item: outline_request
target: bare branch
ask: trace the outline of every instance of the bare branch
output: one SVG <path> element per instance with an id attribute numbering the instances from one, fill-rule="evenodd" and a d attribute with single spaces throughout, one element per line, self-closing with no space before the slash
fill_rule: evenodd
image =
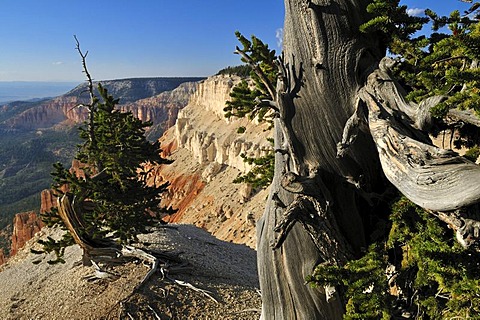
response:
<path id="1" fill-rule="evenodd" d="M 96 149 L 97 143 L 94 127 L 94 116 L 96 109 L 96 104 L 99 102 L 94 93 L 93 81 L 87 67 L 86 58 L 89 51 L 83 52 L 80 47 L 80 43 L 75 34 L 74 38 L 76 42 L 76 48 L 82 60 L 82 67 L 85 74 L 87 78 L 87 82 L 88 90 L 90 98 L 90 104 L 85 106 L 89 108 L 88 126 L 89 138 L 92 149 Z M 97 161 L 96 166 L 97 171 L 103 171 L 103 164 Z"/>
<path id="2" fill-rule="evenodd" d="M 370 132 L 377 147 L 383 171 L 390 182 L 414 203 L 426 209 L 434 211 L 451 211 L 480 202 L 480 187 L 478 183 L 480 176 L 480 167 L 460 156 L 451 150 L 447 150 L 435 147 L 421 131 L 414 128 L 412 119 L 403 114 L 399 114 L 400 110 L 416 115 L 415 110 L 407 110 L 412 107 L 405 103 L 402 96 L 394 89 L 395 83 L 383 72 L 378 69 L 369 76 L 367 85 L 359 94 L 368 107 L 368 121 Z M 403 108 L 399 108 L 400 104 Z"/>
<path id="3" fill-rule="evenodd" d="M 90 95 L 91 102 L 90 103 L 93 107 L 95 99 L 94 93 L 93 82 L 92 78 L 89 72 L 87 67 L 86 60 L 88 54 L 87 50 L 84 54 L 80 47 L 80 43 L 76 35 L 74 35 L 74 38 L 76 42 L 76 49 L 78 52 L 82 60 L 82 65 L 83 71 L 81 72 L 85 73 L 86 77 L 87 77 L 88 91 Z"/>
<path id="4" fill-rule="evenodd" d="M 279 112 L 278 106 L 276 102 L 268 99 L 259 99 L 258 97 L 253 101 L 257 104 L 256 108 L 265 107 L 267 107 L 273 110 L 277 113 Z"/>
<path id="5" fill-rule="evenodd" d="M 443 62 L 447 62 L 453 60 L 468 59 L 468 57 L 466 56 L 453 56 L 455 57 L 450 57 L 442 59 L 439 60 L 432 63 L 432 65 L 438 64 Z"/>
<path id="6" fill-rule="evenodd" d="M 480 119 L 475 113 L 473 110 L 450 109 L 447 115 L 447 119 L 450 121 L 455 122 L 462 122 L 467 123 L 473 125 L 477 127 L 480 127 Z"/>

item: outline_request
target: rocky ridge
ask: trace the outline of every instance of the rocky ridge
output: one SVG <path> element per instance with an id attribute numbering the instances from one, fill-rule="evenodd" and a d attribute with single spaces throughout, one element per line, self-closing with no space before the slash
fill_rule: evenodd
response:
<path id="1" fill-rule="evenodd" d="M 243 161 L 240 155 L 256 156 L 264 154 L 270 146 L 266 139 L 269 135 L 265 125 L 260 125 L 245 119 L 224 119 L 223 107 L 231 89 L 238 79 L 224 76 L 216 76 L 199 83 L 187 106 L 179 112 L 177 121 L 161 138 L 163 154 L 173 160 L 173 164 L 152 168 L 151 183 L 161 183 L 166 180 L 172 183 L 163 203 L 180 209 L 169 221 L 188 225 L 169 224 L 174 228 L 165 228 L 140 239 L 161 250 L 168 249 L 183 253 L 182 257 L 192 264 L 194 271 L 190 274 L 182 274 L 174 277 L 211 291 L 220 304 L 208 302 L 208 298 L 179 287 L 175 282 L 156 276 L 143 289 L 130 296 L 135 285 L 146 271 L 144 267 L 133 264 L 115 270 L 121 277 L 113 283 L 100 282 L 91 284 L 82 279 L 92 271 L 75 263 L 81 259 L 77 246 L 66 251 L 67 264 L 49 267 L 46 262 L 28 252 L 38 238 L 51 235 L 48 228 L 34 236 L 33 240 L 4 266 L 0 275 L 0 287 L 7 288 L 0 298 L 0 315 L 6 319 L 28 319 L 37 317 L 83 319 L 101 319 L 129 317 L 155 318 L 159 314 L 161 318 L 236 319 L 257 319 L 259 314 L 260 297 L 256 291 L 258 287 L 255 252 L 245 247 L 226 243 L 216 239 L 245 244 L 254 249 L 256 244 L 255 231 L 256 220 L 262 215 L 268 190 L 254 190 L 247 184 L 232 184 L 234 178 L 250 169 Z M 52 192 L 45 190 L 42 194 L 42 212 L 47 211 L 55 202 Z M 237 127 L 246 127 L 246 132 L 242 134 L 237 133 Z M 40 263 L 34 267 L 33 261 Z"/>
<path id="2" fill-rule="evenodd" d="M 136 85 L 149 88 L 144 92 L 133 86 L 131 82 L 126 80 L 106 81 L 105 85 L 111 94 L 124 92 L 126 96 L 121 99 L 119 108 L 123 111 L 131 111 L 133 115 L 144 121 L 151 121 L 156 125 L 161 125 L 164 130 L 174 124 L 179 109 L 183 108 L 187 103 L 196 86 L 196 82 L 181 82 L 182 77 L 172 83 L 168 82 L 158 82 L 158 88 L 146 80 Z M 86 121 L 88 109 L 78 106 L 89 102 L 84 92 L 83 85 L 66 94 L 49 100 L 35 103 L 24 111 L 4 121 L 2 126 L 11 130 L 36 130 L 79 123 Z M 6 105 L 11 109 L 16 109 L 15 103 Z M 151 96 L 146 94 L 150 92 L 156 94 Z M 139 92 L 136 95 L 137 99 L 133 98 L 135 92 Z M 124 87 L 133 92 L 126 91 Z M 18 103 L 23 105 L 26 103 Z"/>
<path id="3" fill-rule="evenodd" d="M 264 201 L 267 195 L 267 190 L 252 190 L 249 185 L 232 183 L 234 178 L 250 169 L 240 156 L 243 152 L 249 156 L 259 156 L 264 154 L 270 146 L 266 139 L 269 133 L 265 131 L 265 125 L 260 125 L 245 119 L 226 119 L 223 115 L 223 109 L 232 87 L 241 79 L 237 77 L 223 76 L 215 76 L 198 83 L 185 83 L 173 90 L 123 106 L 124 110 L 133 110 L 143 121 L 150 121 L 156 117 L 155 110 L 159 104 L 169 109 L 170 113 L 163 112 L 162 116 L 167 126 L 175 121 L 175 125 L 168 130 L 161 139 L 164 156 L 174 160 L 173 164 L 153 169 L 152 184 L 170 180 L 171 186 L 168 193 L 165 197 L 164 204 L 179 209 L 178 213 L 168 219 L 173 222 L 191 223 L 205 229 L 221 239 L 246 244 L 255 248 L 255 222 L 262 214 Z M 15 219 L 12 251 L 14 255 L 39 229 L 40 218 L 22 214 Z M 55 204 L 55 198 L 50 189 L 41 192 L 41 213 L 49 211 Z M 73 161 L 72 170 L 78 171 L 79 162 Z M 242 126 L 246 128 L 246 132 L 242 134 L 237 133 L 237 129 Z M 181 110 L 181 104 L 186 104 L 189 97 L 188 105 Z"/>
<path id="4" fill-rule="evenodd" d="M 121 98 L 120 104 L 126 104 L 134 102 L 138 100 L 155 96 L 161 93 L 173 90 L 183 83 L 188 82 L 197 82 L 206 79 L 203 77 L 159 77 L 155 78 L 134 78 L 111 80 L 94 81 L 94 87 L 96 88 L 98 83 L 101 83 L 103 87 L 107 89 L 110 95 Z M 87 84 L 83 83 L 78 86 L 67 93 L 63 96 L 73 96 L 80 97 L 84 101 L 89 101 L 89 95 L 87 90 Z"/>
<path id="5" fill-rule="evenodd" d="M 86 108 L 77 106 L 82 103 L 88 102 L 88 94 L 85 98 L 85 85 L 82 85 L 66 94 L 55 98 L 32 102 L 14 102 L 0 106 L 0 131 L 3 139 L 0 143 L 2 154 L 0 175 L 2 202 L 0 206 L 0 213 L 2 221 L 12 221 L 15 213 L 9 206 L 21 201 L 27 192 L 34 193 L 48 187 L 50 179 L 51 164 L 57 161 L 68 163 L 76 147 L 77 130 L 71 128 L 86 119 Z M 174 124 L 177 116 L 178 110 L 184 107 L 197 86 L 195 81 L 203 78 L 154 78 L 150 79 L 131 79 L 107 81 L 102 82 L 110 93 L 121 96 L 121 101 L 126 102 L 118 106 L 124 111 L 130 111 L 139 118 L 153 123 L 148 134 L 150 140 L 157 139 L 166 129 Z M 9 250 L 10 235 L 6 238 L 0 233 L 0 247 Z M 33 190 L 23 190 L 23 186 L 14 181 L 24 181 L 34 186 Z M 35 209 L 30 200 L 28 207 L 19 207 L 17 212 Z M 21 149 L 15 147 L 15 143 L 22 144 L 22 152 L 12 152 Z M 12 193 L 10 189 L 15 191 L 7 202 L 5 194 Z M 11 150 L 13 155 L 6 156 Z"/>
<path id="6" fill-rule="evenodd" d="M 211 77 L 200 83 L 187 106 L 179 112 L 175 127 L 175 138 L 179 148 L 187 148 L 199 164 L 216 163 L 233 167 L 246 173 L 250 168 L 239 155 L 243 153 L 251 157 L 258 157 L 266 154 L 267 150 L 272 148 L 266 139 L 268 136 L 266 124 L 258 124 L 247 119 L 225 119 L 224 112 L 225 102 L 230 99 L 229 94 L 234 85 L 241 80 L 237 76 L 219 76 Z M 246 127 L 245 133 L 241 134 L 237 133 L 239 127 Z"/>
<path id="7" fill-rule="evenodd" d="M 140 263 L 133 261 L 109 270 L 119 277 L 114 281 L 89 281 L 85 280 L 93 273 L 93 267 L 81 266 L 81 249 L 77 246 L 70 246 L 65 253 L 66 264 L 51 265 L 46 262 L 54 256 L 43 257 L 32 253 L 29 249 L 40 249 L 36 242 L 47 237 L 59 238 L 59 231 L 45 228 L 34 237 L 19 253 L 0 268 L 0 318 L 7 320 L 48 319 L 52 320 L 69 319 L 87 320 L 110 319 L 219 319 L 243 320 L 258 319 L 261 305 L 259 293 L 255 251 L 247 247 L 221 241 L 213 237 L 203 230 L 190 225 L 172 225 L 168 228 L 163 228 L 141 237 L 142 241 L 150 243 L 149 249 L 176 255 L 186 264 L 181 270 L 169 273 L 168 268 L 155 274 L 140 288 L 136 287 L 148 271 L 147 267 Z M 194 291 L 195 288 L 207 291 Z"/>

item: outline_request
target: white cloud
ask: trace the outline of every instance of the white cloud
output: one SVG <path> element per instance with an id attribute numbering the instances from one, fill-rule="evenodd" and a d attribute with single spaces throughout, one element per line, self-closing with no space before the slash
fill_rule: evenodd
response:
<path id="1" fill-rule="evenodd" d="M 60 61 L 56 61 L 56 62 L 51 63 L 54 65 L 61 65 L 65 62 Z"/>
<path id="2" fill-rule="evenodd" d="M 407 14 L 411 16 L 424 16 L 425 9 L 419 8 L 410 8 L 408 9 L 407 10 Z"/>
<path id="3" fill-rule="evenodd" d="M 283 28 L 278 28 L 277 30 L 276 28 L 276 33 L 277 47 L 281 49 L 283 46 Z"/>

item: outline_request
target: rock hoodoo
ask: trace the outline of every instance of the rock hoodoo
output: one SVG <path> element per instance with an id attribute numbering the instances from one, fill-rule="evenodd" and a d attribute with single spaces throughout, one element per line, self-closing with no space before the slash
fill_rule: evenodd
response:
<path id="1" fill-rule="evenodd" d="M 31 212 L 26 212 L 17 214 L 14 219 L 13 226 L 13 231 L 11 249 L 10 256 L 14 256 L 25 244 L 29 240 L 43 227 L 43 223 L 38 215 L 33 211 L 29 211 Z"/>

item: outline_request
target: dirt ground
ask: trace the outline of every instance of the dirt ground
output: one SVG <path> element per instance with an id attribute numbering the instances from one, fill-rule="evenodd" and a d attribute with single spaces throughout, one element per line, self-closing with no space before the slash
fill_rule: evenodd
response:
<path id="1" fill-rule="evenodd" d="M 256 263 L 256 252 L 247 246 L 220 241 L 203 230 L 191 225 L 169 225 L 169 228 L 160 228 L 153 233 L 142 235 L 140 240 L 148 249 L 177 256 L 179 260 L 172 259 L 155 273 L 143 286 L 136 288 L 150 268 L 139 261 L 132 261 L 110 270 L 119 277 L 114 281 L 101 280 L 89 281 L 84 278 L 93 274 L 93 267 L 81 266 L 81 250 L 75 246 L 67 249 L 65 256 L 66 263 L 53 265 L 46 263 L 51 257 L 44 257 L 30 253 L 30 248 L 37 248 L 36 240 L 47 235 L 58 236 L 59 232 L 46 229 L 35 238 L 16 256 L 0 269 L 0 319 L 185 319 L 256 319 L 260 318 L 261 299 L 259 290 Z"/>

